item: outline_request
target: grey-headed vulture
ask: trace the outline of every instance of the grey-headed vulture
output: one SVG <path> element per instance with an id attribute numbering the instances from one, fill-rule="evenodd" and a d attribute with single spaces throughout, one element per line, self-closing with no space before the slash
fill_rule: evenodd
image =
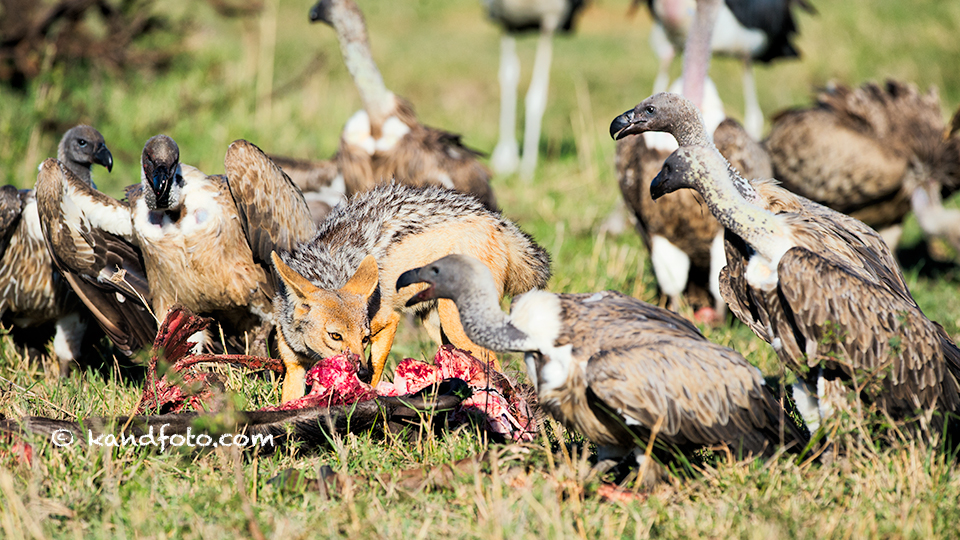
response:
<path id="1" fill-rule="evenodd" d="M 768 180 L 748 182 L 732 170 L 707 137 L 698 112 L 689 102 L 674 94 L 656 94 L 615 120 L 611 133 L 663 130 L 672 132 L 681 144 L 650 187 L 654 198 L 684 187 L 697 189 L 713 214 L 727 230 L 727 266 L 721 275 L 721 292 L 734 313 L 774 348 L 780 359 L 804 381 L 795 387 L 795 399 L 812 431 L 838 407 L 846 407 L 848 385 L 857 384 L 865 401 L 875 403 L 896 419 L 911 419 L 918 413 L 955 412 L 960 408 L 960 351 L 939 325 L 926 318 L 910 294 L 897 263 L 879 235 L 862 222 L 786 191 Z"/>
<path id="2" fill-rule="evenodd" d="M 538 391 L 540 404 L 567 427 L 578 431 L 600 447 L 600 460 L 622 457 L 656 439 L 658 446 L 689 452 L 704 446 L 727 445 L 737 454 L 770 455 L 783 441 L 797 451 L 805 447 L 806 435 L 789 421 L 783 421 L 784 412 L 758 370 L 733 350 L 708 342 L 692 324 L 674 313 L 613 291 L 579 294 L 557 294 L 535 290 L 515 298 L 510 315 L 501 312 L 490 270 L 477 260 L 460 255 L 450 255 L 400 275 L 397 289 L 416 282 L 428 284 L 410 303 L 443 297 L 455 301 L 467 335 L 475 342 L 496 351 L 524 352 L 529 377 Z"/>

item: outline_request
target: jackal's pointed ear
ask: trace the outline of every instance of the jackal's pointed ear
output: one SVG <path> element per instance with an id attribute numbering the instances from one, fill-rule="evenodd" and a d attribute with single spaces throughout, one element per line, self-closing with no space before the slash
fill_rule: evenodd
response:
<path id="1" fill-rule="evenodd" d="M 368 255 L 362 262 L 355 273 L 342 288 L 341 291 L 359 295 L 365 298 L 369 298 L 376 289 L 379 279 L 379 274 L 377 262 L 372 255 Z"/>
<path id="2" fill-rule="evenodd" d="M 320 289 L 294 270 L 284 263 L 277 253 L 273 250 L 271 257 L 275 268 L 281 279 L 290 291 L 300 298 L 304 298 Z"/>

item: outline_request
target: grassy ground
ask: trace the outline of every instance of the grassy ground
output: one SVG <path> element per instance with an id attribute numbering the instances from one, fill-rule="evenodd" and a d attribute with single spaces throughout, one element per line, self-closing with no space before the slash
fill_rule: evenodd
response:
<path id="1" fill-rule="evenodd" d="M 595 537 L 955 538 L 960 520 L 960 476 L 943 452 L 913 442 L 884 447 L 856 445 L 834 465 L 796 464 L 784 457 L 765 463 L 716 459 L 629 503 L 601 502 L 582 451 L 551 443 L 580 440 L 548 422 L 541 438 L 528 446 L 490 446 L 472 430 L 400 441 L 371 434 L 334 441 L 329 449 L 309 455 L 294 452 L 242 461 L 227 451 L 200 454 L 100 448 L 60 450 L 40 441 L 33 468 L 5 464 L 0 471 L 0 528 L 6 537 L 119 537 L 210 538 L 263 535 L 267 537 L 385 536 L 489 538 Z M 53 153 L 62 129 L 83 121 L 103 131 L 117 163 L 112 175 L 96 170 L 97 184 L 112 196 L 139 179 L 138 156 L 146 138 L 163 131 L 178 140 L 183 160 L 211 173 L 222 171 L 222 155 L 231 140 L 245 137 L 268 151 L 306 157 L 327 157 L 335 151 L 340 128 L 360 103 L 341 62 L 332 30 L 307 24 L 308 2 L 265 0 L 264 16 L 243 21 L 218 19 L 205 4 L 179 0 L 162 6 L 194 22 L 174 65 L 164 73 L 113 73 L 90 69 L 51 69 L 23 95 L 0 89 L 0 180 L 26 187 L 34 182 L 37 163 Z M 619 198 L 612 162 L 614 144 L 606 133 L 609 120 L 648 95 L 657 64 L 646 42 L 650 23 L 645 13 L 628 20 L 625 2 L 597 1 L 588 9 L 575 36 L 557 40 L 539 173 L 531 184 L 499 177 L 494 184 L 505 211 L 554 255 L 553 291 L 623 290 L 647 301 L 658 301 L 646 253 L 636 235 L 602 236 L 595 231 Z M 955 2 L 874 0 L 869 2 L 815 2 L 819 16 L 800 16 L 802 60 L 757 70 L 761 104 L 767 113 L 808 102 L 811 89 L 833 79 L 851 84 L 893 77 L 939 88 L 945 116 L 960 105 L 960 51 L 954 39 L 960 29 L 960 4 Z M 480 3 L 472 0 L 367 1 L 361 3 L 368 17 L 374 52 L 390 88 L 414 102 L 423 122 L 461 132 L 468 144 L 488 152 L 496 142 L 498 31 L 483 21 Z M 50 360 L 30 363 L 15 352 L 5 337 L 0 350 L 0 412 L 6 416 L 41 415 L 66 418 L 127 413 L 136 402 L 140 388 L 111 374 L 85 373 L 60 381 Z M 908 282 L 923 310 L 960 338 L 960 275 L 954 265 L 936 266 L 914 249 L 904 260 Z M 288 467 L 314 477 L 321 463 L 352 476 L 339 497 L 328 499 L 300 487 L 280 490 L 266 481 Z M 740 324 L 704 330 L 712 340 L 735 347 L 769 375 L 779 374 L 771 349 Z M 425 488 L 409 489 L 393 472 L 401 469 L 448 464 L 489 449 L 477 465 Z M 742 110 L 738 65 L 733 60 L 716 60 L 712 72 L 732 117 Z M 258 406 L 277 398 L 275 387 L 230 372 L 230 388 L 244 396 L 241 405 Z M 432 348 L 420 329 L 404 327 L 393 358 L 432 356 Z M 520 44 L 526 85 L 534 44 L 528 39 Z"/>

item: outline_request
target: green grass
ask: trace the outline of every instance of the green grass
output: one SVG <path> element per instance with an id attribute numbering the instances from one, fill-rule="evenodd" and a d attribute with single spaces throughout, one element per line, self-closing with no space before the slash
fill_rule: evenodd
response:
<path id="1" fill-rule="evenodd" d="M 489 445 L 471 429 L 406 441 L 370 434 L 343 438 L 317 454 L 289 452 L 240 460 L 227 451 L 193 454 L 125 449 L 58 449 L 38 440 L 35 466 L 17 466 L 6 454 L 0 472 L 0 529 L 6 537 L 232 538 L 261 532 L 268 538 L 348 537 L 533 538 L 554 537 L 773 538 L 950 538 L 960 524 L 960 476 L 950 455 L 918 443 L 896 443 L 878 450 L 857 443 L 833 465 L 797 464 L 783 457 L 766 463 L 717 458 L 630 503 L 602 502 L 581 451 L 571 454 L 556 440 L 581 441 L 548 421 L 542 438 L 524 447 Z M 26 187 L 34 183 L 37 163 L 53 154 L 62 129 L 83 121 L 102 130 L 117 162 L 113 174 L 95 170 L 97 185 L 114 197 L 139 179 L 138 158 L 144 141 L 158 132 L 177 139 L 183 160 L 209 173 L 222 172 L 222 157 L 230 141 L 245 137 L 270 152 L 306 157 L 332 156 L 344 122 L 360 105 L 344 67 L 331 29 L 307 23 L 308 2 L 264 0 L 279 11 L 273 80 L 257 80 L 267 67 L 259 39 L 261 19 L 229 20 L 216 17 L 205 3 L 177 1 L 157 5 L 193 22 L 169 71 L 157 73 L 116 73 L 87 67 L 50 69 L 22 95 L 0 87 L 0 180 Z M 626 18 L 626 2 L 597 1 L 584 14 L 577 35 L 556 40 L 549 101 L 541 142 L 542 164 L 532 184 L 501 177 L 493 182 L 504 211 L 551 252 L 555 264 L 550 289 L 561 293 L 616 288 L 653 303 L 658 301 L 645 250 L 636 235 L 597 236 L 598 226 L 618 201 L 608 121 L 649 94 L 657 64 L 647 44 L 649 17 Z M 960 105 L 959 2 L 875 0 L 858 3 L 815 1 L 819 16 L 800 15 L 802 60 L 757 69 L 761 105 L 767 114 L 809 102 L 812 89 L 833 79 L 850 84 L 893 77 L 939 88 L 945 117 Z M 364 2 L 376 57 L 389 87 L 415 104 L 423 122 L 462 133 L 467 144 L 490 152 L 497 134 L 499 35 L 475 0 L 368 1 Z M 82 372 L 60 381 L 50 360 L 26 361 L 3 339 L 0 344 L 0 412 L 6 416 L 40 415 L 67 418 L 128 413 L 135 405 L 141 388 L 114 376 Z M 920 306 L 955 338 L 960 336 L 960 296 L 956 266 L 935 273 L 915 260 L 906 260 L 907 280 Z M 333 500 L 301 489 L 278 489 L 266 481 L 289 467 L 314 477 L 321 463 L 351 475 L 351 482 Z M 740 324 L 704 329 L 710 339 L 737 349 L 770 376 L 780 375 L 772 350 Z M 461 476 L 424 488 L 404 488 L 396 471 L 419 467 L 435 468 L 486 450 L 491 454 Z M 742 115 L 739 66 L 734 60 L 716 59 L 711 70 L 732 117 Z M 228 386 L 255 407 L 278 395 L 271 381 L 252 381 L 229 369 Z M 433 349 L 422 330 L 404 326 L 392 357 L 432 357 Z M 520 41 L 525 92 L 535 40 Z M 911 222 L 905 239 L 917 242 L 917 226 Z M 520 374 L 521 364 L 513 357 L 509 368 Z"/>

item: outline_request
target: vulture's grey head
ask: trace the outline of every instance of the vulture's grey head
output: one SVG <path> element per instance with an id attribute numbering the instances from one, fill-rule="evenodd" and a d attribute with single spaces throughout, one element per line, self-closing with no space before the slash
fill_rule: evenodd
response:
<path id="1" fill-rule="evenodd" d="M 662 196 L 683 188 L 689 188 L 698 189 L 704 179 L 709 173 L 712 155 L 716 153 L 705 147 L 681 147 L 668 157 L 657 176 L 653 180 L 650 186 L 651 197 L 656 200 Z"/>
<path id="2" fill-rule="evenodd" d="M 98 164 L 106 168 L 108 172 L 112 171 L 113 161 L 112 155 L 101 133 L 93 127 L 86 125 L 79 125 L 72 128 L 65 133 L 60 141 L 58 148 L 58 160 L 80 178 L 92 184 L 90 172 L 93 164 Z"/>
<path id="3" fill-rule="evenodd" d="M 495 299 L 499 297 L 492 274 L 487 266 L 477 259 L 466 255 L 453 254 L 444 257 L 422 267 L 406 271 L 398 279 L 395 290 L 417 283 L 427 283 L 427 287 L 409 299 L 406 305 L 411 306 L 426 301 L 439 298 L 450 299 L 456 301 L 467 296 L 476 296 L 484 294 L 493 294 Z"/>
<path id="4" fill-rule="evenodd" d="M 147 141 L 142 153 L 141 162 L 142 167 L 141 180 L 144 187 L 144 196 L 148 207 L 152 210 L 161 210 L 176 209 L 179 205 L 183 179 L 179 159 L 179 148 L 173 139 L 165 135 L 156 135 Z"/>
<path id="5" fill-rule="evenodd" d="M 694 104 L 679 94 L 662 92 L 649 97 L 631 109 L 616 117 L 610 125 L 610 134 L 613 139 L 618 140 L 629 135 L 652 131 L 659 131 L 674 133 L 677 126 L 684 122 L 697 120 L 700 113 Z"/>

